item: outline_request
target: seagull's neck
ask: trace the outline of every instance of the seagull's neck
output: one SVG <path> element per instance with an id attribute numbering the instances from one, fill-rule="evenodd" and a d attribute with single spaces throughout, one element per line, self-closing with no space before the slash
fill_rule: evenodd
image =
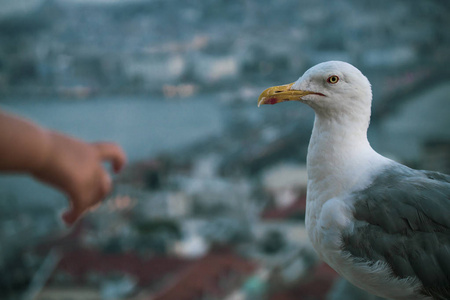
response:
<path id="1" fill-rule="evenodd" d="M 308 150 L 307 162 L 308 176 L 308 201 L 316 201 L 318 205 L 322 205 L 329 199 L 343 195 L 363 187 L 370 181 L 370 175 L 387 160 L 373 150 L 368 141 L 367 136 L 367 130 L 369 122 L 369 117 L 358 119 L 343 118 L 324 116 L 316 113 L 315 123 Z"/>

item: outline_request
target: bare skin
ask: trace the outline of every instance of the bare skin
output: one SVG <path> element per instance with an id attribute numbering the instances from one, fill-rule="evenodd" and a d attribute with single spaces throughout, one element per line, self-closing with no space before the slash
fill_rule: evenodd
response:
<path id="1" fill-rule="evenodd" d="M 118 173 L 125 165 L 126 157 L 122 149 L 117 144 L 105 142 L 88 143 L 57 132 L 45 129 L 27 120 L 0 111 L 0 171 L 30 174 L 38 180 L 50 185 L 63 192 L 69 197 L 70 207 L 62 217 L 66 224 L 71 225 L 79 219 L 83 214 L 99 204 L 102 199 L 111 191 L 112 185 L 110 176 L 103 166 L 102 162 L 111 162 L 114 172 Z"/>

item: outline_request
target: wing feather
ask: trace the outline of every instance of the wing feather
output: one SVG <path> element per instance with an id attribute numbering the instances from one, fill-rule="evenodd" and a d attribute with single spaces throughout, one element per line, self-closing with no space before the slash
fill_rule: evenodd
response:
<path id="1" fill-rule="evenodd" d="M 401 278 L 416 277 L 420 279 L 423 285 L 422 293 L 437 299 L 450 299 L 450 176 L 436 172 L 414 170 L 399 164 L 387 169 L 377 176 L 369 187 L 354 193 L 355 205 L 354 217 L 357 221 L 352 231 L 343 234 L 343 250 L 351 253 L 355 259 L 372 263 L 380 260 L 386 262 L 391 268 L 393 276 Z"/>

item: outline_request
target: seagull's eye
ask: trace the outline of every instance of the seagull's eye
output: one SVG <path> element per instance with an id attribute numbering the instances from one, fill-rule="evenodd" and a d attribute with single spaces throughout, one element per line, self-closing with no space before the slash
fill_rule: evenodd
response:
<path id="1" fill-rule="evenodd" d="M 331 75 L 333 76 L 328 77 L 327 82 L 332 84 L 336 84 L 339 80 L 339 77 L 335 75 Z"/>

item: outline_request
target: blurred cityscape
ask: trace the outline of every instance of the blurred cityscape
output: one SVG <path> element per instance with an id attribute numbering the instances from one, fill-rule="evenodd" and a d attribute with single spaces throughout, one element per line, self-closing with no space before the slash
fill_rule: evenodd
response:
<path id="1" fill-rule="evenodd" d="M 39 193 L 15 194 L 0 177 L 0 299 L 79 300 L 220 300 L 376 299 L 340 280 L 339 275 L 319 260 L 308 240 L 304 225 L 307 177 L 305 166 L 306 151 L 314 117 L 311 110 L 296 103 L 286 103 L 267 108 L 256 108 L 257 97 L 265 87 L 294 81 L 310 66 L 326 60 L 344 60 L 357 66 L 371 81 L 374 95 L 373 114 L 369 136 L 374 149 L 413 167 L 450 173 L 450 34 L 450 1 L 344 0 L 339 1 L 249 0 L 234 1 L 116 0 L 0 0 L 0 108 L 44 120 L 58 117 L 51 113 L 57 102 L 99 110 L 98 126 L 107 121 L 107 108 L 118 101 L 132 107 L 138 99 L 163 107 L 158 112 L 168 125 L 179 121 L 179 127 L 164 129 L 158 150 L 146 149 L 146 156 L 133 155 L 136 145 L 155 144 L 155 140 L 124 143 L 132 159 L 122 174 L 116 178 L 114 191 L 96 211 L 88 214 L 69 231 L 60 224 L 58 213 L 66 202 L 36 202 Z M 186 121 L 175 120 L 188 103 L 203 105 L 203 100 L 214 109 L 189 113 L 198 115 Z M 138 131 L 161 132 L 163 121 L 158 127 L 126 129 L 108 125 L 105 130 L 125 130 L 126 140 L 141 139 Z M 182 145 L 172 146 L 172 141 L 209 126 L 215 128 Z M 38 103 L 45 105 L 49 116 L 36 114 Z M 210 115 L 221 124 L 216 126 L 205 121 L 204 115 Z M 152 118 L 152 112 L 148 111 L 136 118 Z M 126 108 L 117 105 L 117 120 Z M 172 113 L 164 112 L 169 104 Z"/>

